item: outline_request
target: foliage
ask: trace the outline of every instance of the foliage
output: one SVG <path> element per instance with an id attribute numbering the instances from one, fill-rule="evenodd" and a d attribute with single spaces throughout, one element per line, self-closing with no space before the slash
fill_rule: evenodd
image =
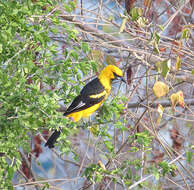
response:
<path id="1" fill-rule="evenodd" d="M 190 189 L 192 175 L 188 168 L 192 168 L 193 162 L 192 158 L 193 114 L 193 88 L 192 84 L 194 72 L 192 62 L 193 27 L 190 23 L 193 11 L 193 2 L 188 0 L 178 1 L 144 0 L 144 4 L 138 0 L 125 0 L 125 7 L 122 1 L 110 1 L 106 4 L 95 1 L 82 1 L 70 0 L 62 1 L 40 0 L 22 1 L 0 0 L 0 127 L 0 189 L 11 189 L 23 186 L 33 181 L 33 189 L 48 189 L 55 185 L 54 180 L 59 178 L 74 189 L 85 189 L 89 188 L 100 189 L 132 189 L 136 188 L 149 189 L 175 188 Z M 105 64 L 114 64 L 122 69 L 128 84 L 114 83 L 110 96 L 99 110 L 89 120 L 85 120 L 75 123 L 61 114 L 81 90 L 82 86 L 99 73 Z M 43 136 L 46 140 L 50 134 L 48 130 L 57 129 L 62 127 L 62 133 L 47 163 L 46 167 L 41 158 L 46 159 L 51 150 L 44 148 Z M 36 168 L 41 168 L 41 174 L 37 172 Z M 53 178 L 52 185 L 47 178 Z M 35 181 L 42 181 L 38 185 Z"/>
<path id="2" fill-rule="evenodd" d="M 30 152 L 30 141 L 31 137 L 40 132 L 46 128 L 55 128 L 59 126 L 64 127 L 63 136 L 66 136 L 71 132 L 67 125 L 74 125 L 66 119 L 61 116 L 63 115 L 56 110 L 59 108 L 58 100 L 69 96 L 68 103 L 75 96 L 73 89 L 68 85 L 72 82 L 75 86 L 75 81 L 79 84 L 82 75 L 86 75 L 91 67 L 86 57 L 81 59 L 78 55 L 78 51 L 76 47 L 71 49 L 64 48 L 63 54 L 64 58 L 57 59 L 58 49 L 58 43 L 52 43 L 49 37 L 56 33 L 61 32 L 67 40 L 67 44 L 72 40 L 76 39 L 77 32 L 74 28 L 69 26 L 65 23 L 60 23 L 57 15 L 60 13 L 56 10 L 48 20 L 48 16 L 55 7 L 55 1 L 48 1 L 0 1 L 0 19 L 1 31 L 0 35 L 1 39 L 0 43 L 1 51 L 0 61 L 1 65 L 0 70 L 0 126 L 0 152 L 4 155 L 0 157 L 0 177 L 1 181 L 0 186 L 1 189 L 11 189 L 11 182 L 14 172 L 19 168 L 21 163 L 20 150 Z M 89 50 L 88 45 L 83 42 L 80 49 L 86 54 Z M 81 87 L 77 86 L 75 90 L 79 91 Z M 70 147 L 66 147 L 66 152 L 70 151 Z M 72 9 L 70 5 L 66 5 L 66 8 Z M 76 64 L 79 60 L 81 60 L 80 64 Z"/>

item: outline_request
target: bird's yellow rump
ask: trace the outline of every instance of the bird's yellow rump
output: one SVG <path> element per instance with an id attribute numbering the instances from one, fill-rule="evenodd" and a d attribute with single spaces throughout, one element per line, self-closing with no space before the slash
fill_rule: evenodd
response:
<path id="1" fill-rule="evenodd" d="M 80 93 L 73 101 L 66 111 L 63 115 L 68 117 L 69 118 L 70 118 L 75 122 L 79 121 L 81 118 L 90 116 L 93 113 L 97 110 L 108 96 L 110 94 L 111 88 L 111 84 L 113 80 L 120 78 L 124 81 L 123 76 L 123 72 L 117 67 L 113 65 L 107 65 L 101 72 L 98 77 L 94 79 L 84 86 Z M 55 146 L 53 145 L 60 134 L 60 132 L 56 130 L 55 131 L 48 140 L 45 146 L 49 146 L 49 148 L 51 148 Z"/>

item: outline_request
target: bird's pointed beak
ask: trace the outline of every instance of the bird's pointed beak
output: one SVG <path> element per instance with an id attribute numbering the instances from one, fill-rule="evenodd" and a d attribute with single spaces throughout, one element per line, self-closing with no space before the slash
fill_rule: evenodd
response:
<path id="1" fill-rule="evenodd" d="M 121 76 L 121 81 L 125 83 L 126 83 L 125 79 L 122 77 Z"/>

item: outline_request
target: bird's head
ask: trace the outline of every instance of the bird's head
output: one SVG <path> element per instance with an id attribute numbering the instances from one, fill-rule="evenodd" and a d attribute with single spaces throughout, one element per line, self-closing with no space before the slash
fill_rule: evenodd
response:
<path id="1" fill-rule="evenodd" d="M 121 69 L 114 65 L 109 65 L 105 67 L 101 72 L 99 76 L 99 79 L 107 79 L 111 81 L 116 79 L 120 79 L 119 78 L 123 81 L 125 82 L 125 80 L 123 78 L 123 73 Z"/>

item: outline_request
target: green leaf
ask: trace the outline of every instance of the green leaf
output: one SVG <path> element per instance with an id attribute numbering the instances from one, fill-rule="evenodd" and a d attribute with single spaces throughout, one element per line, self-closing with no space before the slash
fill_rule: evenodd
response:
<path id="1" fill-rule="evenodd" d="M 170 70 L 171 66 L 171 60 L 169 59 L 170 60 L 165 60 L 162 62 L 158 62 L 155 64 L 157 68 L 158 73 L 162 73 L 160 74 L 165 78 L 166 78 Z"/>
<path id="2" fill-rule="evenodd" d="M 160 54 L 159 47 L 158 49 L 158 45 L 155 41 L 154 43 L 154 52 L 158 54 Z"/>
<path id="3" fill-rule="evenodd" d="M 81 45 L 81 47 L 85 54 L 86 53 L 90 50 L 88 43 L 82 42 Z"/>
<path id="4" fill-rule="evenodd" d="M 137 21 L 140 16 L 142 16 L 143 10 L 141 8 L 137 8 L 135 7 L 131 9 L 130 14 L 132 18 L 132 21 Z"/>
<path id="5" fill-rule="evenodd" d="M 185 39 L 187 42 L 190 36 L 191 32 L 188 28 L 187 28 L 186 28 L 182 31 L 181 38 L 181 39 Z"/>
<path id="6" fill-rule="evenodd" d="M 126 180 L 124 181 L 125 185 L 130 186 L 132 184 L 132 180 Z"/>
<path id="7" fill-rule="evenodd" d="M 187 153 L 186 151 L 187 162 L 191 163 L 192 158 L 194 154 L 193 152 L 188 151 Z"/>
<path id="8" fill-rule="evenodd" d="M 159 180 L 160 176 L 160 174 L 157 168 L 154 167 L 153 170 L 153 174 L 156 180 Z"/>
<path id="9" fill-rule="evenodd" d="M 50 188 L 50 184 L 48 183 L 44 183 L 44 185 L 42 189 L 40 190 L 46 190 Z"/>
<path id="10" fill-rule="evenodd" d="M 169 171 L 170 173 L 170 168 L 169 164 L 165 161 L 163 161 L 159 163 L 159 165 L 162 169 L 162 175 L 165 176 Z"/>
<path id="11" fill-rule="evenodd" d="M 155 32 L 155 41 L 158 45 L 160 41 L 160 35 L 159 34 Z"/>
<path id="12" fill-rule="evenodd" d="M 164 27 L 162 25 L 158 25 L 161 31 L 164 31 Z"/>
<path id="13" fill-rule="evenodd" d="M 72 7 L 68 6 L 70 5 L 64 4 L 64 7 L 67 12 L 70 13 L 72 12 Z"/>
<path id="14" fill-rule="evenodd" d="M 11 180 L 13 176 L 14 172 L 14 168 L 10 167 L 9 167 L 7 171 L 8 173 L 8 178 Z"/>
<path id="15" fill-rule="evenodd" d="M 140 144 L 146 146 L 144 147 L 148 147 L 149 146 L 151 142 L 153 137 L 148 134 L 148 132 L 144 131 L 145 132 L 137 133 L 135 134 L 137 142 Z"/>
<path id="16" fill-rule="evenodd" d="M 177 56 L 176 63 L 176 71 L 178 71 L 180 69 L 181 65 L 181 60 L 179 56 Z"/>
<path id="17" fill-rule="evenodd" d="M 192 75 L 194 75 L 194 69 L 192 69 Z"/>
<path id="18" fill-rule="evenodd" d="M 75 51 L 71 50 L 70 52 L 71 52 L 70 54 L 77 62 L 78 58 L 78 53 Z"/>
<path id="19" fill-rule="evenodd" d="M 130 152 L 135 152 L 139 151 L 139 148 L 135 147 L 131 147 Z"/>
<path id="20" fill-rule="evenodd" d="M 169 59 L 170 60 L 166 60 L 162 62 L 161 61 L 162 71 L 161 73 L 164 78 L 166 78 L 170 70 L 171 66 L 171 60 Z"/>
<path id="21" fill-rule="evenodd" d="M 96 172 L 96 179 L 95 177 L 96 182 L 101 182 L 101 181 L 103 177 L 99 172 Z"/>
<path id="22" fill-rule="evenodd" d="M 113 148 L 114 150 L 113 146 L 112 141 L 108 140 L 105 140 L 104 143 L 107 149 L 111 152 L 113 152 Z"/>
<path id="23" fill-rule="evenodd" d="M 72 7 L 70 8 L 75 9 L 76 8 L 76 4 L 75 1 L 69 1 L 68 4 Z"/>
<path id="24" fill-rule="evenodd" d="M 122 19 L 122 23 L 120 27 L 119 33 L 122 33 L 124 31 L 126 23 L 128 19 L 129 18 L 125 17 Z"/>
<path id="25" fill-rule="evenodd" d="M 1 54 L 3 49 L 2 44 L 0 44 L 0 54 Z"/>

